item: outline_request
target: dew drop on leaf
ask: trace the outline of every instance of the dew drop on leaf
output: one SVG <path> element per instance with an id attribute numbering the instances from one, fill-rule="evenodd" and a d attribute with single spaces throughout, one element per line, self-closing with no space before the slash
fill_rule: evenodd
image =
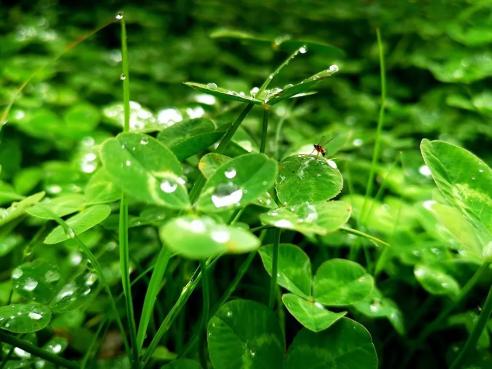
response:
<path id="1" fill-rule="evenodd" d="M 218 208 L 230 206 L 234 205 L 239 203 L 243 195 L 243 190 L 237 187 L 231 183 L 222 184 L 217 187 L 214 193 L 211 197 L 213 204 Z"/>
<path id="2" fill-rule="evenodd" d="M 168 193 L 172 193 L 176 191 L 177 187 L 177 183 L 171 183 L 170 181 L 166 180 L 165 180 L 160 183 L 160 188 L 163 192 Z"/>
<path id="3" fill-rule="evenodd" d="M 235 177 L 237 173 L 235 169 L 233 168 L 232 168 L 228 169 L 228 170 L 224 172 L 225 177 L 229 179 L 231 179 Z"/>
<path id="4" fill-rule="evenodd" d="M 28 277 L 26 280 L 25 285 L 24 283 L 23 289 L 27 291 L 32 291 L 38 286 L 38 282 L 32 278 Z"/>

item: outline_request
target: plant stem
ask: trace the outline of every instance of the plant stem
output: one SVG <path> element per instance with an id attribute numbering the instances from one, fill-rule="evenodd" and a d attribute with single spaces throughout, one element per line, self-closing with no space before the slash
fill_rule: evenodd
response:
<path id="1" fill-rule="evenodd" d="M 199 357 L 201 365 L 203 369 L 207 369 L 206 346 L 206 333 L 207 325 L 209 317 L 210 303 L 209 278 L 209 274 L 206 265 L 206 261 L 201 261 L 202 277 L 202 318 L 200 326 L 199 335 Z"/>
<path id="2" fill-rule="evenodd" d="M 254 105 L 253 103 L 248 103 L 245 107 L 240 114 L 226 132 L 222 138 L 215 152 L 220 153 L 224 153 L 227 146 L 231 140 L 233 136 L 249 112 L 250 112 Z"/>
<path id="3" fill-rule="evenodd" d="M 265 108 L 263 113 L 262 128 L 260 146 L 260 153 L 264 153 L 266 148 L 267 135 L 268 131 L 268 124 L 269 112 L 268 108 Z"/>
<path id="4" fill-rule="evenodd" d="M 270 287 L 269 300 L 269 307 L 273 309 L 275 302 L 276 298 L 277 286 L 278 261 L 279 246 L 281 231 L 279 228 L 275 228 L 273 232 L 274 232 L 274 241 L 272 253 L 272 271 Z"/>
<path id="5" fill-rule="evenodd" d="M 154 265 L 154 269 L 146 293 L 138 328 L 137 339 L 138 351 L 142 349 L 148 327 L 152 314 L 154 305 L 158 294 L 160 290 L 160 285 L 167 268 L 168 263 L 171 258 L 172 254 L 167 248 L 163 247 L 162 246 Z"/>
<path id="6" fill-rule="evenodd" d="M 19 348 L 31 354 L 41 358 L 54 364 L 60 366 L 70 369 L 79 369 L 77 363 L 67 360 L 52 353 L 39 348 L 29 342 L 20 339 L 1 330 L 0 331 L 0 341 Z"/>
<path id="7" fill-rule="evenodd" d="M 366 187 L 365 199 L 363 205 L 361 213 L 361 217 L 364 218 L 365 210 L 368 198 L 371 194 L 373 189 L 373 184 L 377 165 L 381 149 L 381 138 L 384 121 L 386 98 L 386 74 L 385 69 L 384 52 L 379 27 L 376 31 L 377 35 L 377 42 L 379 51 L 380 71 L 381 97 L 380 107 L 377 125 L 376 136 L 369 176 Z"/>
<path id="8" fill-rule="evenodd" d="M 215 152 L 219 153 L 223 153 L 235 133 L 247 115 L 251 110 L 255 104 L 249 103 L 245 107 L 240 114 L 226 132 L 219 143 Z M 200 175 L 194 183 L 192 188 L 190 191 L 190 199 L 192 203 L 197 199 L 206 181 L 205 177 L 202 176 L 204 175 Z"/>
<path id="9" fill-rule="evenodd" d="M 139 368 L 139 351 L 137 343 L 135 318 L 134 313 L 129 266 L 130 268 L 128 229 L 128 201 L 125 194 L 122 193 L 120 204 L 119 231 L 120 270 L 121 274 L 123 291 L 125 296 L 125 306 L 128 323 L 131 349 L 131 362 L 133 368 Z M 130 93 L 129 76 L 128 55 L 127 42 L 126 23 L 123 15 L 120 21 L 121 27 L 122 78 L 123 82 L 123 101 L 124 113 L 123 132 L 128 132 L 130 128 Z"/>
<path id="10" fill-rule="evenodd" d="M 492 284 L 489 289 L 488 294 L 478 320 L 475 325 L 465 344 L 451 365 L 449 369 L 457 369 L 461 367 L 466 359 L 471 350 L 475 349 L 479 338 L 486 326 L 489 318 L 492 312 Z"/>
<path id="11" fill-rule="evenodd" d="M 142 359 L 143 367 L 145 367 L 158 345 L 163 336 L 169 329 L 180 312 L 199 283 L 202 277 L 201 267 L 199 267 L 187 283 L 182 289 L 181 293 L 176 302 L 166 316 L 160 325 L 157 331 L 145 352 Z M 208 259 L 207 269 L 213 266 L 218 259 L 218 257 L 214 259 Z"/>

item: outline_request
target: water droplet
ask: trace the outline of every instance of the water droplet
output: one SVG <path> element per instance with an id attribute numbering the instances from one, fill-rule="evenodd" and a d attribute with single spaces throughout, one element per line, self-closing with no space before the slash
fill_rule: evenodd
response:
<path id="1" fill-rule="evenodd" d="M 254 350 L 250 350 L 249 352 L 251 357 L 255 357 L 256 353 Z"/>
<path id="2" fill-rule="evenodd" d="M 330 72 L 334 73 L 339 71 L 339 69 L 338 65 L 334 64 L 330 66 L 329 69 Z"/>
<path id="3" fill-rule="evenodd" d="M 232 183 L 228 183 L 226 184 L 221 184 L 217 186 L 214 193 L 211 197 L 213 204 L 218 208 L 225 207 L 233 205 L 238 205 L 240 201 L 243 196 L 243 190 L 237 187 Z"/>
<path id="4" fill-rule="evenodd" d="M 352 143 L 354 146 L 359 147 L 363 145 L 363 140 L 359 138 L 355 138 L 357 139 L 354 139 Z"/>
<path id="5" fill-rule="evenodd" d="M 227 311 L 226 316 L 228 317 L 232 317 L 233 313 L 232 315 L 232 311 L 228 310 L 230 311 Z"/>
<path id="6" fill-rule="evenodd" d="M 31 356 L 31 354 L 18 347 L 15 347 L 14 352 L 18 357 L 23 358 L 30 358 Z"/>
<path id="7" fill-rule="evenodd" d="M 70 284 L 65 285 L 60 291 L 55 299 L 59 301 L 71 296 L 75 293 L 75 289 L 74 285 L 70 283 Z"/>
<path id="8" fill-rule="evenodd" d="M 307 50 L 307 46 L 303 45 L 305 46 L 301 46 L 303 47 L 299 48 L 299 52 L 300 54 L 304 54 L 307 53 L 308 49 Z"/>
<path id="9" fill-rule="evenodd" d="M 124 15 L 123 11 L 119 11 L 115 16 L 115 19 L 119 21 L 123 19 Z"/>
<path id="10" fill-rule="evenodd" d="M 131 160 L 126 160 L 125 163 L 126 166 L 128 167 L 132 165 L 132 164 Z"/>
<path id="11" fill-rule="evenodd" d="M 186 111 L 187 114 L 190 119 L 195 119 L 203 117 L 205 115 L 205 111 L 202 106 L 198 106 L 194 108 L 187 108 Z"/>
<path id="12" fill-rule="evenodd" d="M 50 348 L 53 353 L 60 353 L 62 350 L 62 346 L 59 344 L 55 344 L 50 347 Z"/>
<path id="13" fill-rule="evenodd" d="M 254 97 L 255 97 L 258 92 L 259 92 L 259 88 L 257 87 L 253 87 L 250 91 L 250 95 Z"/>
<path id="14" fill-rule="evenodd" d="M 70 227 L 66 230 L 66 234 L 68 238 L 73 239 L 74 239 L 76 235 L 74 230 L 72 230 L 74 229 Z"/>
<path id="15" fill-rule="evenodd" d="M 195 101 L 197 101 L 199 103 L 207 105 L 213 105 L 216 103 L 216 99 L 215 96 L 208 94 L 200 94 L 195 96 Z"/>
<path id="16" fill-rule="evenodd" d="M 30 318 L 34 320 L 39 320 L 43 317 L 42 314 L 40 314 L 36 312 L 33 311 L 28 313 L 29 318 Z"/>
<path id="17" fill-rule="evenodd" d="M 320 309 L 324 309 L 323 305 L 319 302 L 315 301 L 317 302 L 314 302 L 314 306 Z"/>
<path id="18" fill-rule="evenodd" d="M 329 159 L 328 161 L 327 159 L 327 163 L 331 168 L 336 169 L 337 169 L 337 165 L 333 160 Z"/>
<path id="19" fill-rule="evenodd" d="M 32 278 L 28 277 L 25 282 L 23 289 L 27 291 L 32 291 L 38 286 L 38 282 Z"/>
<path id="20" fill-rule="evenodd" d="M 120 80 L 126 80 L 126 76 L 123 72 L 120 76 Z"/>
<path id="21" fill-rule="evenodd" d="M 46 282 L 51 283 L 58 281 L 60 279 L 60 275 L 57 271 L 51 270 L 50 270 L 46 272 L 44 276 Z"/>
<path id="22" fill-rule="evenodd" d="M 176 191 L 177 187 L 177 183 L 171 183 L 170 181 L 166 180 L 165 180 L 160 183 L 160 188 L 163 192 L 168 193 L 172 193 Z"/>
<path id="23" fill-rule="evenodd" d="M 69 259 L 71 264 L 74 265 L 79 265 L 81 263 L 82 259 L 82 255 L 76 252 L 70 254 Z"/>
<path id="24" fill-rule="evenodd" d="M 140 144 L 143 145 L 147 145 L 149 143 L 149 139 L 146 137 L 142 137 L 140 141 Z"/>
<path id="25" fill-rule="evenodd" d="M 85 285 L 87 286 L 91 286 L 96 282 L 97 278 L 96 274 L 92 273 L 88 273 L 85 278 Z"/>
<path id="26" fill-rule="evenodd" d="M 161 125 L 163 125 L 167 127 L 171 126 L 183 120 L 183 117 L 180 111 L 174 108 L 165 108 L 167 109 L 162 109 L 158 112 L 157 117 L 157 123 Z"/>
<path id="27" fill-rule="evenodd" d="M 224 229 L 225 230 L 216 230 L 212 231 L 211 236 L 212 240 L 219 243 L 225 243 L 229 241 L 230 239 L 230 235 L 229 231 Z"/>
<path id="28" fill-rule="evenodd" d="M 431 176 L 432 174 L 431 170 L 430 169 L 427 165 L 423 165 L 419 167 L 419 173 L 424 176 L 427 177 Z"/>
<path id="29" fill-rule="evenodd" d="M 369 309 L 370 311 L 374 313 L 378 312 L 381 308 L 381 305 L 379 301 L 377 300 L 375 300 L 370 304 Z"/>
<path id="30" fill-rule="evenodd" d="M 12 279 L 18 279 L 23 275 L 23 271 L 21 269 L 17 268 L 12 271 Z"/>
<path id="31" fill-rule="evenodd" d="M 235 177 L 237 173 L 235 169 L 233 168 L 231 168 L 227 170 L 224 173 L 225 177 L 229 179 L 231 179 Z"/>
<path id="32" fill-rule="evenodd" d="M 286 219 L 281 219 L 274 222 L 273 225 L 279 228 L 291 228 L 293 227 L 293 223 L 290 221 Z"/>
<path id="33" fill-rule="evenodd" d="M 185 185 L 186 183 L 186 179 L 182 177 L 178 177 L 177 179 L 177 183 L 181 185 Z"/>
<path id="34" fill-rule="evenodd" d="M 212 83 L 208 83 L 207 86 L 207 88 L 213 89 L 217 89 L 217 87 L 218 87 L 216 83 L 210 82 Z"/>
<path id="35" fill-rule="evenodd" d="M 61 186 L 56 184 L 54 184 L 49 186 L 45 189 L 51 194 L 57 194 L 61 192 L 62 190 Z"/>
<path id="36" fill-rule="evenodd" d="M 425 200 L 423 203 L 423 207 L 431 212 L 432 208 L 436 202 L 433 200 Z"/>

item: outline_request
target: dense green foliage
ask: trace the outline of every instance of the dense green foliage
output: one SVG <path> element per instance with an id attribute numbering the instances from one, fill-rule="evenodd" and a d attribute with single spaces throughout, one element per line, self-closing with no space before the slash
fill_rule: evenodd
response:
<path id="1" fill-rule="evenodd" d="M 492 93 L 488 89 L 492 75 L 492 3 L 488 1 L 258 1 L 182 0 L 121 5 L 106 1 L 80 5 L 43 0 L 0 7 L 0 267 L 0 369 L 33 368 L 297 369 L 302 368 L 490 368 L 492 323 L 492 198 L 491 141 Z"/>

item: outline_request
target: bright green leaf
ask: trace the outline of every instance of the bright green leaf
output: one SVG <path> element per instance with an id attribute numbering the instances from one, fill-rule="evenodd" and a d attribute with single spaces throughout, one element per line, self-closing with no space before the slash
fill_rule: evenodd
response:
<path id="1" fill-rule="evenodd" d="M 260 246 L 260 241 L 252 233 L 245 229 L 218 223 L 213 219 L 208 217 L 184 216 L 172 219 L 161 228 L 160 233 L 161 238 L 169 247 L 173 251 L 180 255 L 194 259 L 201 259 L 219 255 L 225 253 L 244 253 L 254 250 Z"/>
<path id="2" fill-rule="evenodd" d="M 193 82 L 185 82 L 184 84 L 195 89 L 205 93 L 219 97 L 227 101 L 238 101 L 246 103 L 262 104 L 262 101 L 251 96 L 243 92 L 238 92 L 219 87 L 214 83 L 205 84 Z"/>
<path id="3" fill-rule="evenodd" d="M 111 214 L 111 208 L 106 205 L 96 205 L 85 209 L 79 213 L 69 218 L 66 222 L 75 235 L 79 235 L 80 234 L 94 227 L 106 219 Z M 61 242 L 73 237 L 74 235 L 67 234 L 65 229 L 60 225 L 51 231 L 45 239 L 43 243 L 49 244 L 53 244 Z"/>
<path id="4" fill-rule="evenodd" d="M 351 205 L 342 201 L 329 201 L 331 202 L 306 203 L 290 207 L 278 208 L 265 213 L 260 216 L 263 224 L 271 225 L 278 228 L 289 229 L 310 235 L 314 233 L 320 235 L 324 235 L 335 231 L 347 222 L 351 213 Z"/>
<path id="5" fill-rule="evenodd" d="M 314 333 L 304 329 L 297 334 L 289 348 L 285 369 L 314 368 L 332 368 L 355 369 L 377 369 L 378 365 L 378 361 L 376 351 L 369 333 L 362 325 L 348 318 L 342 318 L 327 330 L 319 333 Z"/>
<path id="6" fill-rule="evenodd" d="M 189 207 L 189 200 L 186 188 L 181 165 L 173 153 L 159 141 L 147 135 L 139 133 L 123 133 L 104 142 L 101 152 L 101 159 L 105 168 L 115 184 L 121 187 L 125 192 L 139 200 L 152 204 L 156 204 L 178 209 L 184 209 Z"/>
<path id="7" fill-rule="evenodd" d="M 281 286 L 298 295 L 306 297 L 311 296 L 311 281 L 312 277 L 310 260 L 307 254 L 300 248 L 292 244 L 279 244 L 277 283 Z M 267 272 L 271 277 L 272 263 L 272 259 L 273 245 L 268 245 L 263 247 L 259 250 L 262 261 Z"/>
<path id="8" fill-rule="evenodd" d="M 0 307 L 0 328 L 15 333 L 30 333 L 38 331 L 46 327 L 49 323 L 51 319 L 51 311 L 47 306 L 36 303 L 29 303 L 27 304 L 13 304 Z"/>
<path id="9" fill-rule="evenodd" d="M 455 296 L 459 294 L 460 289 L 459 285 L 454 278 L 441 269 L 439 266 L 419 264 L 415 266 L 414 274 L 416 278 L 425 290 L 434 295 L 446 295 Z"/>
<path id="10" fill-rule="evenodd" d="M 361 265 L 351 261 L 343 259 L 332 259 L 323 263 L 318 269 L 314 279 L 313 286 L 314 298 L 321 303 L 331 306 L 340 306 L 349 305 L 359 301 L 367 297 L 372 291 L 374 287 L 374 281 L 371 275 L 368 274 Z"/>
<path id="11" fill-rule="evenodd" d="M 277 173 L 277 163 L 273 160 L 269 159 L 266 155 L 255 153 L 250 153 L 233 158 L 228 162 L 220 166 L 215 172 L 207 181 L 197 201 L 197 207 L 202 211 L 216 212 L 226 210 L 233 207 L 244 206 L 254 201 L 273 186 Z"/>
<path id="12" fill-rule="evenodd" d="M 457 146 L 441 141 L 435 141 L 423 140 L 421 144 L 421 151 L 426 164 L 430 168 L 435 182 L 441 193 L 446 201 L 460 210 L 477 230 L 477 234 L 485 250 L 492 241 L 492 171 L 488 165 L 470 152 Z"/>
<path id="13" fill-rule="evenodd" d="M 279 174 L 276 183 L 276 191 L 279 199 L 283 205 L 288 206 L 298 205 L 306 202 L 310 203 L 328 200 L 339 194 L 342 188 L 343 179 L 334 162 L 330 162 L 322 158 L 310 155 L 298 155 L 285 158 L 279 165 Z"/>
<path id="14" fill-rule="evenodd" d="M 23 215 L 26 211 L 28 209 L 39 202 L 44 197 L 45 193 L 44 192 L 40 192 L 25 198 L 17 202 L 12 203 L 9 208 L 0 208 L 0 226 L 5 224 L 17 218 L 18 217 Z"/>
<path id="15" fill-rule="evenodd" d="M 282 297 L 282 301 L 287 309 L 294 317 L 297 320 L 306 328 L 314 332 L 318 332 L 328 328 L 341 318 L 346 315 L 346 312 L 335 313 L 324 308 L 323 305 L 315 301 L 309 301 L 299 296 L 292 294 L 284 294 Z"/>
<path id="16" fill-rule="evenodd" d="M 83 208 L 84 204 L 84 196 L 79 194 L 67 194 L 51 199 L 46 199 L 40 203 L 39 203 L 28 209 L 27 208 L 27 213 L 32 216 L 44 219 L 54 219 L 57 217 L 62 217 L 75 212 Z"/>
<path id="17" fill-rule="evenodd" d="M 58 290 L 58 283 L 60 280 L 60 271 L 56 264 L 49 264 L 39 259 L 38 259 L 33 262 L 21 264 L 12 271 L 12 278 L 14 282 L 13 286 L 15 291 L 20 295 L 30 300 L 35 300 L 43 303 L 47 303 L 51 300 Z"/>

